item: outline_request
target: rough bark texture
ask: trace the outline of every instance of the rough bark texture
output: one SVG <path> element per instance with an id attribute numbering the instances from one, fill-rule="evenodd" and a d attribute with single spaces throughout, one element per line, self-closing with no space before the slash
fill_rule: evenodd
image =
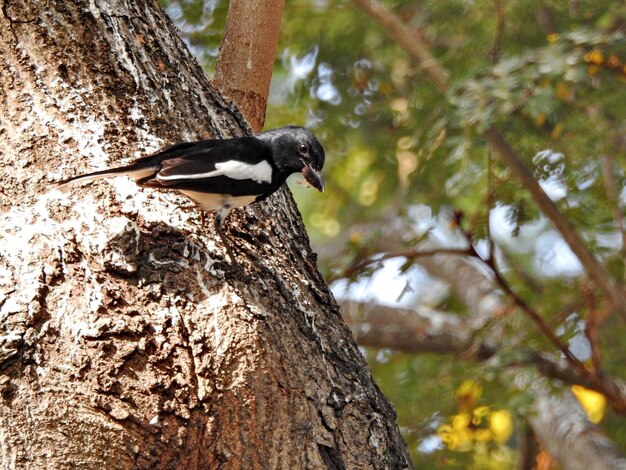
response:
<path id="1" fill-rule="evenodd" d="M 284 0 L 230 0 L 226 30 L 220 49 L 214 82 L 217 88 L 234 101 L 248 121 L 253 131 L 258 133 L 263 127 L 266 107 L 272 73 L 274 66 L 280 29 Z"/>
<path id="2" fill-rule="evenodd" d="M 233 213 L 226 224 L 243 271 L 232 270 L 220 244 L 195 212 L 177 209 L 190 204 L 183 197 L 138 188 L 123 178 L 60 191 L 47 185 L 50 180 L 126 161 L 168 143 L 205 137 L 240 135 L 246 131 L 242 117 L 213 91 L 199 67 L 180 42 L 170 22 L 155 2 L 118 0 L 103 2 L 2 2 L 0 15 L 0 303 L 0 468 L 408 468 L 407 450 L 394 421 L 394 412 L 376 386 L 315 265 L 301 220 L 288 191 L 282 190 L 266 203 Z"/>

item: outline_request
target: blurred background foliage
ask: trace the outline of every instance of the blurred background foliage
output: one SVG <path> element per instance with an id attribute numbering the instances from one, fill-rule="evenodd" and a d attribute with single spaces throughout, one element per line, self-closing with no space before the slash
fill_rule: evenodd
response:
<path id="1" fill-rule="evenodd" d="M 537 180 L 619 282 L 624 282 L 623 212 L 626 205 L 625 175 L 626 165 L 626 4 L 607 0 L 538 1 L 468 0 L 384 1 L 430 48 L 431 52 L 449 73 L 449 87 L 443 95 L 429 82 L 423 70 L 384 31 L 347 0 L 291 0 L 286 5 L 265 128 L 295 123 L 313 128 L 327 150 L 325 194 L 311 194 L 291 184 L 315 246 L 322 254 L 321 269 L 333 284 L 337 296 L 408 307 L 427 305 L 463 315 L 468 309 L 440 282 L 421 269 L 394 260 L 346 277 L 346 271 L 376 241 L 377 229 L 399 223 L 409 243 L 435 231 L 449 246 L 456 246 L 451 209 L 462 211 L 467 229 L 478 248 L 487 246 L 486 236 L 493 238 L 502 272 L 513 289 L 539 312 L 582 361 L 590 361 L 590 344 L 583 331 L 588 310 L 584 301 L 585 281 L 580 263 L 521 186 L 490 151 L 480 133 L 494 123 L 533 170 Z M 417 468 L 513 468 L 524 426 L 523 417 L 531 398 L 518 383 L 514 388 L 498 367 L 522 347 L 555 352 L 527 320 L 518 317 L 506 323 L 504 344 L 495 361 L 480 364 L 441 354 L 412 355 L 385 350 L 363 349 L 379 384 L 396 407 L 399 421 Z M 163 0 L 164 5 L 208 74 L 213 74 L 229 3 L 223 0 Z M 609 317 L 599 330 L 603 370 L 617 379 L 625 379 L 623 325 Z M 579 388 L 575 395 L 620 447 L 626 448 L 625 420 L 608 410 L 602 396 Z M 323 258 L 328 246 L 339 246 L 335 256 Z M 538 376 L 532 369 L 519 371 L 533 381 Z"/>

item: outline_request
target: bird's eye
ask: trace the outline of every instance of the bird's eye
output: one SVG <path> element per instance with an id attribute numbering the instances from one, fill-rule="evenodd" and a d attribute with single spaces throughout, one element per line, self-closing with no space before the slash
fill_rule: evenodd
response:
<path id="1" fill-rule="evenodd" d="M 307 143 L 305 142 L 301 142 L 298 146 L 298 152 L 303 155 L 307 155 L 309 152 L 309 147 Z"/>

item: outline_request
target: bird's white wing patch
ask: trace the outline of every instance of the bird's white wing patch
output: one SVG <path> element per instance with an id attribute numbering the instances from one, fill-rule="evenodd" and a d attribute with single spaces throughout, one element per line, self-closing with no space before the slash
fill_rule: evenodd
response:
<path id="1" fill-rule="evenodd" d="M 209 172 L 186 174 L 179 174 L 162 176 L 158 175 L 157 178 L 162 181 L 169 181 L 183 179 L 183 180 L 192 179 L 201 179 L 219 176 L 225 176 L 232 179 L 241 180 L 249 179 L 261 183 L 270 183 L 272 180 L 272 166 L 266 161 L 262 161 L 254 165 L 239 161 L 233 160 L 224 162 L 220 162 L 215 165 L 215 170 Z"/>
<path id="2" fill-rule="evenodd" d="M 220 171 L 227 177 L 239 180 L 250 179 L 260 183 L 270 183 L 272 179 L 272 167 L 268 162 L 264 160 L 254 165 L 232 160 L 216 164 L 216 171 Z"/>

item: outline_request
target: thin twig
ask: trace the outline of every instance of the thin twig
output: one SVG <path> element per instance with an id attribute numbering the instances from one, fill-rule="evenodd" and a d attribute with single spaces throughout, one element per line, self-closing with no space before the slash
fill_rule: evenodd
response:
<path id="1" fill-rule="evenodd" d="M 508 297 L 512 299 L 517 306 L 529 317 L 541 332 L 565 357 L 568 362 L 575 368 L 584 375 L 589 372 L 586 368 L 573 354 L 569 349 L 558 337 L 546 323 L 536 310 L 535 310 L 519 296 L 513 290 L 504 278 L 496 265 L 493 257 L 489 257 L 485 260 L 478 254 L 472 242 L 472 236 L 470 232 L 463 230 L 460 226 L 461 220 L 459 215 L 458 225 L 468 244 L 468 254 L 482 261 L 491 269 L 496 283 Z"/>
<path id="2" fill-rule="evenodd" d="M 617 229 L 621 235 L 622 246 L 620 251 L 622 256 L 626 255 L 626 227 L 624 223 L 624 215 L 622 210 L 619 205 L 619 186 L 614 175 L 615 168 L 610 158 L 605 155 L 600 156 L 601 169 L 605 186 L 610 200 L 613 205 L 613 217 Z"/>
<path id="3" fill-rule="evenodd" d="M 591 350 L 591 358 L 595 373 L 601 373 L 602 369 L 601 362 L 599 346 L 599 340 L 597 328 L 597 324 L 594 318 L 596 314 L 593 310 L 585 323 L 585 334 L 589 342 Z"/>
<path id="4" fill-rule="evenodd" d="M 493 157 L 491 147 L 487 151 L 487 214 L 486 235 L 489 247 L 488 259 L 495 265 L 495 247 L 493 239 L 491 236 L 490 217 L 493 206 Z M 497 20 L 493 46 L 491 52 L 491 60 L 494 65 L 499 62 L 502 52 L 502 39 L 505 21 L 504 8 L 502 0 L 493 0 Z"/>
<path id="5" fill-rule="evenodd" d="M 488 242 L 488 258 L 495 267 L 496 262 L 495 257 L 495 244 L 491 234 L 491 228 L 490 219 L 493 206 L 493 161 L 491 148 L 489 149 L 487 155 L 487 188 L 487 209 L 486 234 Z"/>
<path id="6" fill-rule="evenodd" d="M 496 17 L 496 29 L 494 37 L 494 43 L 491 52 L 491 58 L 493 63 L 495 64 L 499 62 L 502 52 L 502 39 L 504 28 L 505 20 L 503 0 L 494 0 L 494 4 Z"/>
<path id="7" fill-rule="evenodd" d="M 593 365 L 595 374 L 603 375 L 602 364 L 600 353 L 598 329 L 599 326 L 608 314 L 606 306 L 596 305 L 596 300 L 591 289 L 583 289 L 586 295 L 587 305 L 587 315 L 584 324 L 584 333 L 589 342 L 591 351 L 591 361 Z"/>
<path id="8" fill-rule="evenodd" d="M 350 279 L 356 277 L 367 268 L 373 265 L 378 264 L 384 261 L 397 258 L 406 258 L 408 262 L 421 257 L 427 257 L 444 254 L 451 255 L 460 255 L 471 256 L 467 249 L 442 248 L 431 250 L 413 250 L 381 253 L 375 256 L 355 260 L 350 266 L 341 273 L 327 277 L 327 282 L 330 283 L 342 279 Z"/>
<path id="9" fill-rule="evenodd" d="M 511 275 L 516 277 L 522 282 L 527 285 L 530 291 L 537 295 L 541 295 L 545 290 L 543 285 L 521 266 L 519 261 L 514 256 L 506 247 L 499 245 L 498 250 L 500 255 L 511 274 Z"/>

